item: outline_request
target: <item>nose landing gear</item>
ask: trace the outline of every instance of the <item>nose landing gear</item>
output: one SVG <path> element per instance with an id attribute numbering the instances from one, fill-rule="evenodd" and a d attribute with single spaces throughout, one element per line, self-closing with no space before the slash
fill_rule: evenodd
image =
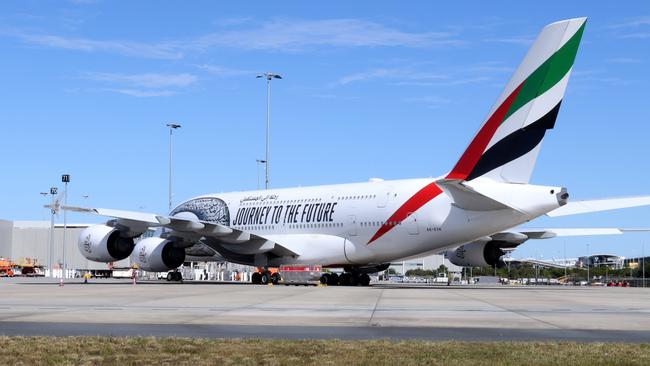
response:
<path id="1" fill-rule="evenodd" d="M 166 278 L 167 281 L 181 282 L 182 280 L 182 275 L 180 272 L 176 271 L 171 271 L 173 272 L 168 272 Z"/>

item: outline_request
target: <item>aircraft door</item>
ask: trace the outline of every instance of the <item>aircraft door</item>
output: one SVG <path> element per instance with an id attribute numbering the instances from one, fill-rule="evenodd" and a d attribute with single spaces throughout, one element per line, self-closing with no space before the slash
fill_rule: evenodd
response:
<path id="1" fill-rule="evenodd" d="M 408 233 L 411 235 L 418 235 L 419 233 L 418 223 L 417 219 L 417 215 L 414 213 L 409 213 L 407 217 L 403 222 L 406 228 Z"/>
<path id="2" fill-rule="evenodd" d="M 357 224 L 356 215 L 349 215 L 348 218 L 348 235 L 351 236 L 356 236 L 357 234 Z"/>
<path id="3" fill-rule="evenodd" d="M 384 208 L 386 207 L 390 196 L 390 192 L 385 192 L 385 194 L 383 193 L 379 193 L 377 196 L 377 207 L 380 208 Z"/>

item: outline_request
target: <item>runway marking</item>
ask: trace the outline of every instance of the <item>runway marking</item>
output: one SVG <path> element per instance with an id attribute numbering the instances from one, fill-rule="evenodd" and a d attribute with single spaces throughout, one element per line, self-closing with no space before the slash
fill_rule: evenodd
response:
<path id="1" fill-rule="evenodd" d="M 541 323 L 556 329 L 565 329 L 565 328 L 543 320 L 534 317 L 530 315 L 528 315 L 523 312 L 510 309 L 498 305 L 486 300 L 480 299 L 464 294 L 462 295 L 466 297 L 492 306 L 493 306 L 506 312 L 515 314 L 528 319 Z"/>
<path id="2" fill-rule="evenodd" d="M 377 323 L 372 323 L 375 313 L 377 310 L 378 305 L 381 299 L 384 292 L 384 290 L 382 289 L 379 294 L 377 298 L 373 309 L 370 317 L 368 321 L 368 325 L 371 326 L 376 327 L 380 325 Z"/>

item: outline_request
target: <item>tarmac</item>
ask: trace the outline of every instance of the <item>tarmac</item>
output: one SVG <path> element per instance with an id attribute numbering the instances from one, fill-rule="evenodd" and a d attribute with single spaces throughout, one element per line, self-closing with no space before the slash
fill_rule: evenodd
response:
<path id="1" fill-rule="evenodd" d="M 112 280 L 92 279 L 87 285 L 78 280 L 70 280 L 62 287 L 50 279 L 0 278 L 0 335 L 51 335 L 166 336 L 230 338 L 339 339 L 404 339 L 482 341 L 537 341 L 548 340 L 594 342 L 650 342 L 650 288 L 564 287 L 555 286 L 517 287 L 392 285 L 376 284 L 370 287 L 270 286 L 208 282 L 169 283 L 164 281 L 143 282 L 134 285 L 128 280 Z"/>

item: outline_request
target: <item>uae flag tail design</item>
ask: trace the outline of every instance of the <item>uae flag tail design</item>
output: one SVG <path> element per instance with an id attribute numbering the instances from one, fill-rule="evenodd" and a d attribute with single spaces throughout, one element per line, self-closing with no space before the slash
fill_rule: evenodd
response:
<path id="1" fill-rule="evenodd" d="M 531 175 L 546 131 L 553 128 L 559 111 L 586 22 L 586 18 L 577 18 L 553 23 L 544 27 L 494 105 L 488 116 L 446 179 L 472 180 L 481 176 L 498 182 L 528 183 Z"/>

